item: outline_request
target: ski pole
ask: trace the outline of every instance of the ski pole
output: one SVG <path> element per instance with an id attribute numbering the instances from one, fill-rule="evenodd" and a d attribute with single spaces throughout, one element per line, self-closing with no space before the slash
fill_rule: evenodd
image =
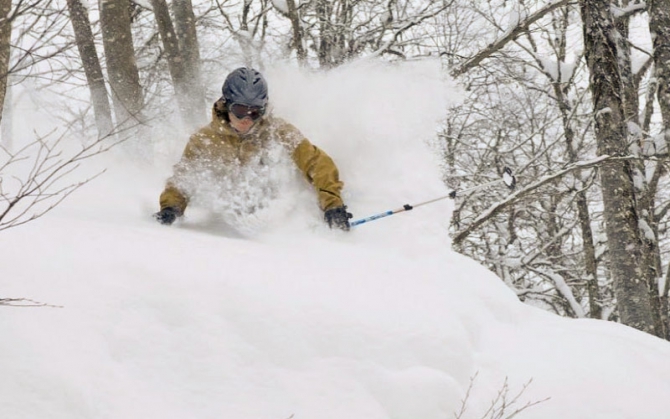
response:
<path id="1" fill-rule="evenodd" d="M 511 170 L 506 166 L 503 171 L 503 177 L 499 179 L 472 187 L 459 190 L 452 190 L 449 194 L 413 205 L 407 204 L 400 208 L 394 210 L 390 210 L 370 216 L 357 220 L 351 222 L 350 225 L 352 227 L 402 212 L 409 211 L 420 206 L 429 204 L 449 198 L 454 199 L 460 191 L 460 193 L 475 191 L 499 183 L 505 183 L 510 190 L 514 189 L 516 185 L 516 179 Z"/>

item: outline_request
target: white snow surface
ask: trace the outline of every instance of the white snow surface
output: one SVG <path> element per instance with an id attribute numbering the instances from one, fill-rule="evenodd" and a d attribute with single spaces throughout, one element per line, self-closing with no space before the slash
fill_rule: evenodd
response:
<path id="1" fill-rule="evenodd" d="M 328 230 L 321 221 L 313 193 L 301 182 L 290 184 L 282 202 L 251 234 L 223 225 L 202 208 L 190 208 L 185 221 L 165 228 L 150 217 L 176 154 L 150 163 L 133 160 L 121 149 L 96 159 L 72 175 L 72 179 L 103 167 L 109 170 L 38 221 L 0 232 L 0 298 L 29 298 L 63 307 L 32 308 L 0 307 L 0 418 L 57 418 L 416 419 L 443 419 L 459 411 L 473 376 L 477 375 L 462 418 L 481 418 L 507 379 L 510 399 L 533 379 L 509 413 L 525 404 L 550 398 L 514 416 L 520 418 L 666 418 L 666 397 L 670 392 L 670 343 L 621 325 L 604 321 L 564 319 L 525 305 L 493 274 L 470 259 L 451 251 L 446 231 L 452 203 L 443 201 L 357 227 L 349 233 Z M 287 118 L 336 159 L 346 183 L 346 202 L 357 218 L 446 193 L 433 154 L 427 144 L 448 104 L 458 100 L 459 90 L 443 79 L 438 66 L 430 62 L 390 67 L 361 62 L 329 73 L 306 73 L 277 65 L 267 73 L 276 113 Z M 184 147 L 185 137 L 163 140 L 176 151 Z M 32 114 L 25 121 L 39 122 Z"/>

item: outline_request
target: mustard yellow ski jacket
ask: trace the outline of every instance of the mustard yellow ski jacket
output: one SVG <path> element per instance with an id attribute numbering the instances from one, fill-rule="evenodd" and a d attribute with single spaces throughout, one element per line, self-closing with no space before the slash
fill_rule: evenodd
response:
<path id="1" fill-rule="evenodd" d="M 160 196 L 160 208 L 172 207 L 184 212 L 189 202 L 189 196 L 177 187 L 175 179 L 210 163 L 233 168 L 247 163 L 265 148 L 278 143 L 285 147 L 297 167 L 308 181 L 315 189 L 318 195 L 318 202 L 321 209 L 325 210 L 343 205 L 341 194 L 343 184 L 339 179 L 338 169 L 331 158 L 323 151 L 309 142 L 294 126 L 279 118 L 267 115 L 257 122 L 248 134 L 241 136 L 229 125 L 224 103 L 220 100 L 214 104 L 211 123 L 193 134 L 187 144 L 180 161 L 175 165 L 173 177 L 168 180 L 166 187 Z"/>

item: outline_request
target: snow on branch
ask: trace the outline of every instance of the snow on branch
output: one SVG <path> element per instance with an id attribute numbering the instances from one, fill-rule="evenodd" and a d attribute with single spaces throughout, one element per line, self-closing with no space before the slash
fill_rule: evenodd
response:
<path id="1" fill-rule="evenodd" d="M 528 266 L 528 268 L 539 275 L 543 276 L 550 279 L 553 282 L 556 289 L 565 299 L 577 318 L 586 318 L 587 316 L 583 308 L 574 295 L 570 287 L 562 275 L 552 270 L 532 267 Z"/>
<path id="2" fill-rule="evenodd" d="M 290 15 L 289 14 L 289 8 L 287 3 L 286 0 L 272 0 L 272 5 L 281 13 L 286 16 Z"/>
<path id="3" fill-rule="evenodd" d="M 493 205 L 479 215 L 473 222 L 463 229 L 455 234 L 453 238 L 453 244 L 458 245 L 476 229 L 484 223 L 517 201 L 528 195 L 532 192 L 548 183 L 552 182 L 573 171 L 597 166 L 606 161 L 623 159 L 620 157 L 615 157 L 604 155 L 591 160 L 575 163 L 553 174 L 547 175 L 541 178 L 528 186 L 513 193 L 503 200 Z M 631 157 L 622 157 L 626 159 Z"/>
<path id="4" fill-rule="evenodd" d="M 430 4 L 416 16 L 399 24 L 401 25 L 393 30 L 393 35 L 390 40 L 381 45 L 371 56 L 376 57 L 386 53 L 392 52 L 391 49 L 397 42 L 400 36 L 405 32 L 411 28 L 419 25 L 426 20 L 434 17 L 451 6 L 453 1 L 442 5 L 442 6 L 436 9 L 431 10 L 432 5 Z"/>
<path id="5" fill-rule="evenodd" d="M 506 44 L 514 40 L 521 35 L 528 31 L 530 25 L 539 20 L 552 11 L 567 5 L 572 1 L 570 0 L 560 0 L 551 2 L 538 10 L 534 13 L 518 21 L 516 25 L 508 29 L 503 35 L 474 56 L 469 59 L 459 67 L 452 72 L 452 76 L 455 77 L 462 75 L 478 65 L 484 60 L 503 48 Z"/>
<path id="6" fill-rule="evenodd" d="M 624 19 L 633 15 L 639 12 L 644 12 L 647 7 L 646 2 L 642 1 L 641 2 L 632 4 L 622 8 L 612 4 L 610 6 L 611 11 L 614 18 L 619 19 Z"/>

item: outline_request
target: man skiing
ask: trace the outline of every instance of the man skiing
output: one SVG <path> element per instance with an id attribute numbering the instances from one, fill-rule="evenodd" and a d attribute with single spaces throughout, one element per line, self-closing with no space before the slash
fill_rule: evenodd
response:
<path id="1" fill-rule="evenodd" d="M 324 219 L 330 227 L 349 231 L 351 214 L 347 212 L 341 197 L 342 183 L 339 179 L 338 170 L 333 161 L 326 153 L 312 144 L 292 125 L 268 113 L 268 89 L 266 81 L 258 71 L 245 67 L 236 69 L 227 76 L 222 88 L 223 96 L 214 103 L 211 122 L 191 136 L 180 160 L 160 197 L 160 211 L 153 216 L 162 224 L 169 225 L 183 215 L 192 194 L 181 180 L 203 170 L 223 176 L 247 166 L 267 149 L 278 145 L 290 155 L 291 159 L 316 191 L 319 205 L 324 214 Z M 216 176 L 208 180 L 217 180 Z"/>

